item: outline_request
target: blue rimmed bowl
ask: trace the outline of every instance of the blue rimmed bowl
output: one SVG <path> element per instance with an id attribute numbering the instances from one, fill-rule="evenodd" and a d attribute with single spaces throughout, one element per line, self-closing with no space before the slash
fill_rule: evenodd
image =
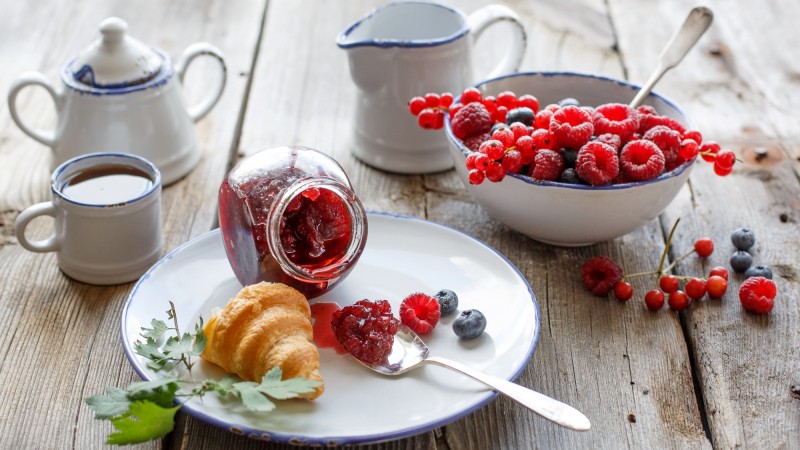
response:
<path id="1" fill-rule="evenodd" d="M 474 201 L 482 206 L 492 217 L 513 229 L 541 242 L 568 247 L 583 246 L 616 238 L 633 231 L 660 214 L 676 196 L 687 180 L 695 160 L 690 161 L 652 180 L 596 187 L 561 183 L 536 181 L 524 175 L 509 175 L 500 183 L 485 182 L 477 186 L 469 184 L 465 161 L 470 151 L 453 135 L 450 121 L 446 119 L 445 128 L 457 171 Z M 617 79 L 587 74 L 565 73 L 529 72 L 508 75 L 481 82 L 475 86 L 485 95 L 496 95 L 504 91 L 512 91 L 518 95 L 531 94 L 538 98 L 542 106 L 568 98 L 576 98 L 583 106 L 598 106 L 605 103 L 630 103 L 640 87 Z M 695 128 L 692 120 L 674 103 L 656 94 L 651 94 L 643 103 L 654 107 L 659 113 L 673 118 L 688 128 Z"/>

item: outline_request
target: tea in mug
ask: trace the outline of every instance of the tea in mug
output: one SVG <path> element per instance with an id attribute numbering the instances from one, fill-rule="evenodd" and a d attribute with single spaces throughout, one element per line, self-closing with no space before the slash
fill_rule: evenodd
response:
<path id="1" fill-rule="evenodd" d="M 61 188 L 63 196 L 73 201 L 85 204 L 96 205 L 112 205 L 124 203 L 135 199 L 149 191 L 153 187 L 154 180 L 145 172 L 135 167 L 124 165 L 103 165 L 89 168 L 77 172 L 70 177 Z"/>

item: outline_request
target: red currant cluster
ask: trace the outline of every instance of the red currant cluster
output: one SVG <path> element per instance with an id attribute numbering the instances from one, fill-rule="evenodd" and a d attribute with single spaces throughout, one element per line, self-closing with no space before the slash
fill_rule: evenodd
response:
<path id="1" fill-rule="evenodd" d="M 437 94 L 433 93 L 429 93 L 422 97 L 414 97 L 409 102 L 409 110 L 413 116 L 417 116 L 419 126 L 425 129 L 432 129 L 437 130 L 443 128 L 444 124 L 444 115 L 449 109 L 453 102 L 453 95 L 449 93 Z"/>
<path id="2" fill-rule="evenodd" d="M 710 238 L 704 237 L 696 240 L 691 250 L 675 259 L 672 263 L 665 267 L 664 262 L 678 221 L 676 221 L 668 239 L 657 270 L 624 275 L 622 268 L 610 258 L 600 256 L 586 260 L 583 266 L 582 275 L 583 284 L 597 296 L 605 296 L 611 291 L 619 302 L 626 302 L 633 297 L 633 287 L 627 280 L 641 276 L 654 276 L 656 281 L 653 289 L 645 293 L 644 298 L 645 307 L 652 311 L 659 311 L 666 302 L 672 311 L 681 311 L 685 309 L 695 300 L 699 300 L 706 296 L 711 299 L 721 299 L 727 291 L 729 274 L 726 268 L 718 266 L 711 269 L 707 278 L 697 277 L 679 276 L 668 274 L 678 262 L 695 253 L 700 257 L 707 258 L 714 252 L 714 243 Z M 740 287 L 739 296 L 743 307 L 749 311 L 762 314 L 771 312 L 777 292 L 777 288 L 772 280 L 761 276 L 755 276 L 747 279 Z M 683 291 L 680 287 L 681 280 L 685 282 Z"/>
<path id="3" fill-rule="evenodd" d="M 701 134 L 695 130 L 687 130 L 676 120 L 659 114 L 650 105 L 634 109 L 622 104 L 605 104 L 597 107 L 581 106 L 573 99 L 564 99 L 558 104 L 550 104 L 541 109 L 538 99 L 532 95 L 518 96 L 509 90 L 494 96 L 483 96 L 479 90 L 473 87 L 463 90 L 459 103 L 452 104 L 452 94 L 427 94 L 423 97 L 414 97 L 409 103 L 409 111 L 418 118 L 419 126 L 428 129 L 442 129 L 445 111 L 449 114 L 453 134 L 472 152 L 466 160 L 470 184 L 481 184 L 485 179 L 498 183 L 508 174 L 521 174 L 540 181 L 551 181 L 575 184 L 604 185 L 648 180 L 675 169 L 700 155 L 706 161 L 713 162 L 715 173 L 722 176 L 730 173 L 736 161 L 735 154 L 710 141 L 704 143 Z"/>

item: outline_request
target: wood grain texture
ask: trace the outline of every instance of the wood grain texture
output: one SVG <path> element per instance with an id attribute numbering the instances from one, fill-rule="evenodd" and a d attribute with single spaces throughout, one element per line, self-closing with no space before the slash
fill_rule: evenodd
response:
<path id="1" fill-rule="evenodd" d="M 13 237 L 13 220 L 21 209 L 49 198 L 49 150 L 26 136 L 10 121 L 7 108 L 0 109 L 0 208 L 3 212 L 0 263 L 4 274 L 0 292 L 0 313 L 5 325 L 0 333 L 0 418 L 0 448 L 100 448 L 111 428 L 110 424 L 98 422 L 82 399 L 103 392 L 106 386 L 124 386 L 138 379 L 124 355 L 119 339 L 119 319 L 131 284 L 105 288 L 89 286 L 69 280 L 57 270 L 55 254 L 33 254 L 21 248 Z M 116 15 L 126 19 L 132 36 L 163 49 L 175 58 L 189 45 L 198 41 L 211 41 L 226 54 L 229 72 L 228 84 L 219 105 L 195 126 L 205 157 L 190 175 L 162 191 L 164 251 L 213 228 L 216 216 L 216 191 L 227 167 L 259 31 L 265 2 L 257 1 L 172 3 L 156 1 L 135 2 L 52 2 L 46 6 L 3 1 L 4 13 L 0 19 L 4 45 L 0 46 L 0 60 L 8 68 L 0 76 L 3 92 L 23 70 L 39 70 L 56 83 L 62 66 L 98 36 L 97 25 L 106 17 Z M 20 96 L 20 112 L 45 126 L 53 119 L 51 99 L 31 88 Z M 192 103 L 219 74 L 200 60 L 187 71 L 186 88 L 187 103 Z M 43 219 L 31 223 L 30 237 L 42 237 L 53 227 Z M 150 442 L 140 448 L 159 448 L 160 442 Z"/>

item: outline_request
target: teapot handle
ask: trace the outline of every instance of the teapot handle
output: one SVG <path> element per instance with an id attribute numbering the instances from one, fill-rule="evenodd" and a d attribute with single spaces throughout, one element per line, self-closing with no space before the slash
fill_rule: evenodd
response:
<path id="1" fill-rule="evenodd" d="M 469 15 L 467 21 L 471 31 L 473 43 L 477 40 L 484 30 L 491 25 L 502 21 L 506 21 L 514 25 L 514 35 L 508 44 L 508 50 L 505 55 L 494 69 L 485 77 L 480 77 L 477 79 L 488 78 L 493 78 L 506 73 L 516 72 L 520 67 L 527 44 L 527 35 L 525 29 L 516 13 L 507 7 L 502 5 L 492 4 L 481 8 Z"/>
<path id="2" fill-rule="evenodd" d="M 37 141 L 50 147 L 56 146 L 56 139 L 54 131 L 47 131 L 32 127 L 25 123 L 19 115 L 17 109 L 17 96 L 25 87 L 37 85 L 43 87 L 49 94 L 52 98 L 56 106 L 57 113 L 59 112 L 62 98 L 55 90 L 46 77 L 40 73 L 36 72 L 28 72 L 21 75 L 12 85 L 9 91 L 7 98 L 8 105 L 12 119 L 22 131 Z"/>
<path id="3" fill-rule="evenodd" d="M 227 77 L 227 70 L 223 54 L 219 49 L 212 45 L 207 43 L 195 43 L 186 48 L 176 65 L 176 72 L 182 85 L 186 70 L 192 61 L 197 57 L 203 55 L 211 56 L 219 62 L 221 69 L 221 77 L 219 82 L 215 88 L 211 90 L 211 94 L 198 104 L 188 110 L 188 114 L 192 121 L 196 122 L 203 118 L 213 107 L 217 102 L 221 96 L 225 86 Z"/>

